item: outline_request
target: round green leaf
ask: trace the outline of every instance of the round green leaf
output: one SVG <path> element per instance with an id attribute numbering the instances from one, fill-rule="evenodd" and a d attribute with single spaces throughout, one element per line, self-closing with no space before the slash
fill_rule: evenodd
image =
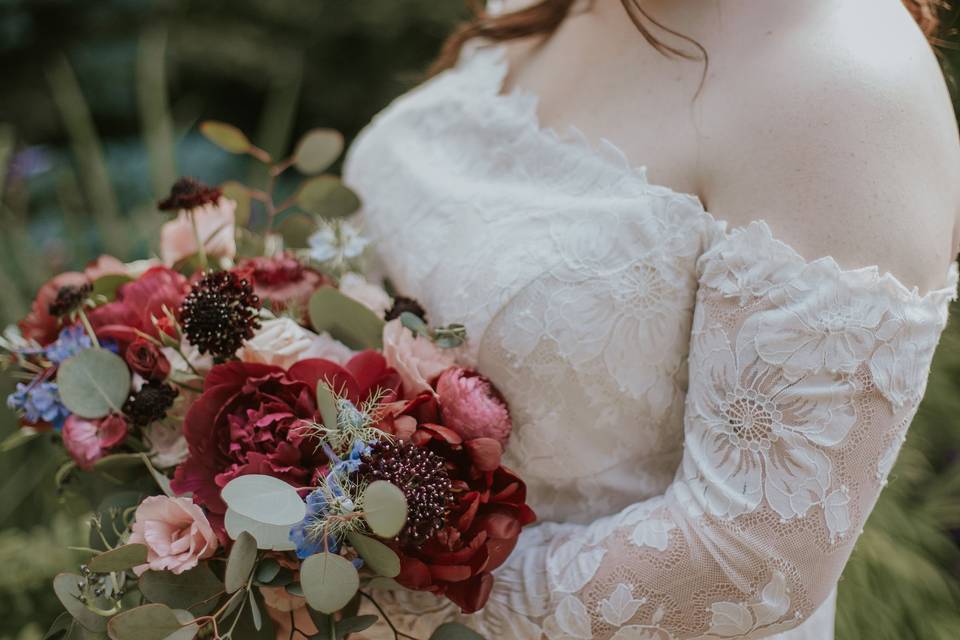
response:
<path id="1" fill-rule="evenodd" d="M 99 573 L 107 573 L 123 571 L 146 563 L 148 550 L 145 544 L 127 544 L 104 552 L 92 558 L 89 563 L 89 568 L 93 571 Z"/>
<path id="2" fill-rule="evenodd" d="M 138 587 L 142 594 L 149 602 L 163 604 L 175 609 L 192 609 L 199 615 L 207 613 L 214 608 L 217 603 L 216 596 L 225 590 L 223 584 L 216 576 L 207 564 L 203 563 L 192 569 L 179 574 L 166 571 L 148 571 L 139 576 Z"/>
<path id="3" fill-rule="evenodd" d="M 289 526 L 302 521 L 306 514 L 306 504 L 292 486 L 277 478 L 265 475 L 244 475 L 233 479 L 221 490 L 221 497 L 230 509 L 241 515 L 266 524 Z"/>
<path id="4" fill-rule="evenodd" d="M 81 417 L 92 419 L 104 417 L 112 412 L 119 411 L 130 393 L 131 375 L 124 361 L 114 353 L 101 348 L 90 348 L 82 351 L 63 362 L 58 371 L 57 382 L 62 402 L 71 412 Z"/>
<path id="5" fill-rule="evenodd" d="M 362 497 L 362 507 L 364 518 L 372 531 L 380 537 L 389 539 L 397 535 L 402 529 L 406 521 L 407 511 L 407 504 L 406 499 L 402 491 L 392 483 L 381 479 L 370 484 L 366 489 Z"/>
<path id="6" fill-rule="evenodd" d="M 43 640 L 57 640 L 69 633 L 70 629 L 73 624 L 73 618 L 69 613 L 63 612 L 56 618 L 42 639 Z"/>
<path id="7" fill-rule="evenodd" d="M 256 579 L 259 583 L 270 584 L 279 575 L 282 568 L 277 561 L 272 558 L 267 558 L 259 563 L 256 573 Z"/>
<path id="8" fill-rule="evenodd" d="M 321 287 L 311 297 L 309 303 L 309 316 L 314 329 L 319 333 L 326 332 L 352 349 L 357 350 L 382 348 L 382 338 L 384 321 L 363 304 L 343 294 L 333 287 Z"/>
<path id="9" fill-rule="evenodd" d="M 241 183 L 236 181 L 226 181 L 221 186 L 224 196 L 236 202 L 237 206 L 235 213 L 235 224 L 242 227 L 247 225 L 250 218 L 252 201 L 250 189 Z"/>
<path id="10" fill-rule="evenodd" d="M 232 153 L 245 153 L 250 150 L 252 144 L 244 133 L 235 126 L 225 123 L 217 121 L 204 121 L 200 126 L 200 132 L 209 140 L 221 148 Z"/>
<path id="11" fill-rule="evenodd" d="M 372 538 L 352 531 L 348 536 L 348 540 L 370 569 L 382 576 L 390 578 L 397 576 L 400 572 L 401 565 L 400 560 L 396 553 L 384 544 Z"/>
<path id="12" fill-rule="evenodd" d="M 134 279 L 124 274 L 108 274 L 95 279 L 92 284 L 93 290 L 91 295 L 96 299 L 101 295 L 108 302 L 115 300 L 117 291 L 121 285 L 131 282 Z"/>
<path id="13" fill-rule="evenodd" d="M 224 525 L 229 536 L 233 539 L 237 539 L 242 532 L 247 532 L 255 538 L 258 548 L 263 549 L 281 551 L 293 550 L 295 546 L 289 539 L 289 533 L 291 525 L 278 525 L 266 524 L 239 514 L 231 509 L 228 509 L 225 515 Z"/>
<path id="14" fill-rule="evenodd" d="M 107 629 L 108 619 L 95 613 L 79 600 L 81 593 L 77 583 L 81 577 L 75 574 L 61 573 L 54 578 L 53 585 L 55 594 L 69 614 L 83 627 L 89 631 L 99 633 Z"/>
<path id="15" fill-rule="evenodd" d="M 453 622 L 449 622 L 441 625 L 431 634 L 430 640 L 484 640 L 483 636 L 461 624 Z"/>
<path id="16" fill-rule="evenodd" d="M 249 532 L 242 532 L 237 538 L 232 547 L 227 562 L 224 579 L 224 585 L 226 593 L 233 593 L 242 588 L 248 579 L 257 559 L 257 544 L 255 539 Z"/>
<path id="17" fill-rule="evenodd" d="M 343 136 L 337 130 L 319 128 L 307 132 L 300 140 L 294 153 L 294 164 L 299 171 L 306 174 L 317 174 L 328 168 L 339 156 L 342 152 L 344 144 Z"/>
<path id="18" fill-rule="evenodd" d="M 306 249 L 309 245 L 309 238 L 317 229 L 316 217 L 297 210 L 289 210 L 278 217 L 275 227 L 283 239 L 284 246 L 290 249 Z"/>
<path id="19" fill-rule="evenodd" d="M 359 588 L 359 575 L 352 563 L 341 556 L 330 553 L 320 553 L 308 557 L 301 565 L 301 585 L 308 604 L 318 612 L 330 614 L 336 612 L 348 604 Z"/>
<path id="20" fill-rule="evenodd" d="M 109 637 L 113 640 L 189 640 L 195 636 L 198 630 L 198 624 L 186 624 L 189 620 L 181 621 L 173 610 L 162 604 L 150 604 L 137 607 L 118 614 L 110 619 L 107 629 Z"/>
<path id="21" fill-rule="evenodd" d="M 360 198 L 337 177 L 328 175 L 323 175 L 305 181 L 295 196 L 296 203 L 304 210 L 328 219 L 345 217 L 357 211 L 361 205 Z"/>

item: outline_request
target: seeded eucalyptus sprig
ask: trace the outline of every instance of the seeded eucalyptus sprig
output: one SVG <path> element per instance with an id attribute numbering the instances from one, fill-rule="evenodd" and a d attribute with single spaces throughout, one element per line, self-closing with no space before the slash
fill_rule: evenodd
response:
<path id="1" fill-rule="evenodd" d="M 454 323 L 432 329 L 422 318 L 409 311 L 404 311 L 399 316 L 401 323 L 416 335 L 425 337 L 431 340 L 438 346 L 442 348 L 457 348 L 466 342 L 467 334 L 465 326 L 458 323 Z"/>

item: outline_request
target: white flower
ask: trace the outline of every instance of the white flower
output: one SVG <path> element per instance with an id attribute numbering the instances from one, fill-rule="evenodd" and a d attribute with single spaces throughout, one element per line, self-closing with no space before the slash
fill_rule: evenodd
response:
<path id="1" fill-rule="evenodd" d="M 326 334 L 318 335 L 302 327 L 295 321 L 287 317 L 281 317 L 275 319 L 263 321 L 261 327 L 251 340 L 247 341 L 238 353 L 241 360 L 246 362 L 270 364 L 284 368 L 288 368 L 300 360 L 312 358 L 323 358 L 342 363 L 351 357 L 352 351 Z"/>
<path id="2" fill-rule="evenodd" d="M 373 311 L 381 319 L 393 304 L 393 301 L 383 288 L 369 282 L 362 276 L 353 272 L 349 272 L 342 277 L 339 284 L 339 291 L 345 295 L 361 303 Z"/>
<path id="3" fill-rule="evenodd" d="M 700 372 L 692 381 L 687 406 L 690 431 L 683 463 L 685 476 L 692 491 L 706 510 L 718 516 L 730 518 L 755 510 L 764 496 L 771 508 L 786 520 L 804 515 L 811 506 L 822 501 L 831 483 L 832 465 L 822 448 L 835 445 L 845 439 L 856 418 L 848 384 L 829 376 L 809 376 L 799 381 L 786 378 L 778 367 L 771 367 L 758 359 L 748 343 L 737 357 L 722 330 L 706 329 L 696 334 L 691 353 L 691 369 Z"/>
<path id="4" fill-rule="evenodd" d="M 318 262 L 351 259 L 359 257 L 369 243 L 368 239 L 360 234 L 356 228 L 346 222 L 336 221 L 325 224 L 308 238 L 309 254 L 312 259 Z"/>

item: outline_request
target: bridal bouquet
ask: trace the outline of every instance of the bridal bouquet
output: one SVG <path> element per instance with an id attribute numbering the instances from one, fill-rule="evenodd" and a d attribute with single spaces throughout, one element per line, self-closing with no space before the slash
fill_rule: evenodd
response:
<path id="1" fill-rule="evenodd" d="M 466 336 L 463 325 L 431 326 L 417 301 L 391 295 L 358 273 L 366 240 L 343 219 L 360 205 L 355 195 L 334 177 L 321 174 L 342 152 L 341 137 L 327 129 L 308 132 L 290 158 L 277 163 L 232 126 L 208 121 L 201 129 L 209 139 L 230 152 L 249 154 L 266 164 L 272 180 L 291 167 L 311 176 L 285 202 L 275 203 L 273 194 L 233 183 L 214 189 L 191 179 L 180 179 L 159 207 L 173 216 L 160 230 L 160 259 L 126 263 L 104 256 L 81 272 L 61 273 L 41 288 L 29 314 L 0 341 L 18 383 L 7 404 L 22 415 L 21 438 L 54 437 L 70 456 L 55 476 L 67 507 L 93 511 L 87 561 L 76 572 L 57 575 L 53 587 L 65 610 L 46 637 L 107 637 L 117 640 L 272 637 L 343 638 L 377 623 L 376 615 L 357 615 L 362 598 L 383 614 L 373 594 L 380 586 L 430 591 L 470 613 L 483 607 L 492 587 L 492 572 L 511 553 L 522 527 L 534 521 L 522 481 L 500 463 L 512 425 L 506 402 L 491 382 L 477 372 L 457 365 L 457 353 Z M 307 221 L 308 245 L 291 249 L 276 230 L 291 215 Z M 467 628 L 451 623 L 437 629 L 434 638 L 477 638 Z"/>

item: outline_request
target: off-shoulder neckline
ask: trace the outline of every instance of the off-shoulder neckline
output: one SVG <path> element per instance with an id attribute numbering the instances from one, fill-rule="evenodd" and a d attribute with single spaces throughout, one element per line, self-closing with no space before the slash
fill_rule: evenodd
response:
<path id="1" fill-rule="evenodd" d="M 517 86 L 505 92 L 504 84 L 509 73 L 509 62 L 504 45 L 470 43 L 459 64 L 447 73 L 455 74 L 470 84 L 475 91 L 468 92 L 470 98 L 485 98 L 496 102 L 520 120 L 526 123 L 526 127 L 550 143 L 573 149 L 614 170 L 633 177 L 647 191 L 658 195 L 678 198 L 690 201 L 713 228 L 721 234 L 721 241 L 730 239 L 756 225 L 761 225 L 770 241 L 774 243 L 787 255 L 806 264 L 822 264 L 842 274 L 867 275 L 870 279 L 902 301 L 924 302 L 956 299 L 960 270 L 955 260 L 948 267 L 945 286 L 921 293 L 918 286 L 909 287 L 888 270 L 881 273 L 878 265 L 855 268 L 844 268 L 830 255 L 809 260 L 787 243 L 776 238 L 766 220 L 758 219 L 741 226 L 734 226 L 710 213 L 697 195 L 675 190 L 667 186 L 649 182 L 646 166 L 633 164 L 627 154 L 616 144 L 604 137 L 593 142 L 576 126 L 571 125 L 562 133 L 553 128 L 542 125 L 538 111 L 539 97 L 532 91 Z"/>

